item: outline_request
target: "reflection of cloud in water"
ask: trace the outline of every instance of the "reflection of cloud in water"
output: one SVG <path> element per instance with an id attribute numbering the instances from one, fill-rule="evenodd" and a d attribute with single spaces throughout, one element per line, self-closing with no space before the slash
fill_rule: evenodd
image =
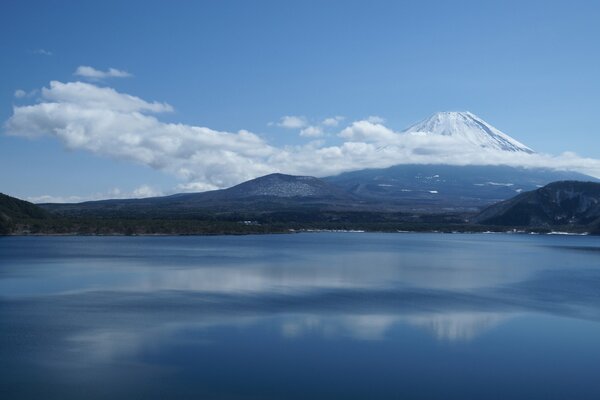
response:
<path id="1" fill-rule="evenodd" d="M 485 331 L 498 325 L 502 322 L 509 318 L 507 314 L 491 313 L 448 313 L 444 314 L 420 315 L 407 318 L 408 322 L 413 325 L 426 328 L 428 330 L 434 332 L 437 338 L 443 340 L 455 341 L 460 340 L 467 341 L 472 339 Z"/>
<path id="2" fill-rule="evenodd" d="M 218 328 L 249 328 L 253 326 L 259 326 L 269 320 L 274 320 L 284 338 L 293 340 L 303 337 L 320 336 L 330 339 L 344 337 L 362 341 L 385 340 L 393 328 L 403 325 L 423 327 L 432 332 L 438 340 L 457 341 L 467 341 L 508 319 L 508 314 L 478 313 L 456 313 L 452 314 L 427 314 L 412 316 L 376 314 L 370 315 L 355 315 L 325 316 L 312 314 L 306 315 L 287 315 L 279 317 L 266 316 L 219 318 L 213 318 L 209 320 L 185 323 L 181 322 L 154 326 L 143 329 L 134 326 L 106 327 L 75 333 L 67 338 L 65 356 L 72 356 L 74 361 L 83 359 L 94 362 L 110 362 L 135 358 L 140 354 L 157 351 L 165 345 L 175 343 L 179 346 L 203 346 L 219 341 L 219 337 L 210 334 L 208 330 Z"/>
<path id="3" fill-rule="evenodd" d="M 60 262 L 49 266 L 40 261 L 3 277 L 0 281 L 0 294 L 12 297 L 97 291 L 141 292 L 174 291 L 233 294 L 240 293 L 266 294 L 328 289 L 383 289 L 406 288 L 440 289 L 452 291 L 505 286 L 529 280 L 542 270 L 552 268 L 553 258 L 547 262 L 532 262 L 528 247 L 512 248 L 509 239 L 491 241 L 474 236 L 475 240 L 467 240 L 459 236 L 397 235 L 344 237 L 343 241 L 334 235 L 299 235 L 293 237 L 255 238 L 253 242 L 195 238 L 158 241 L 135 241 L 128 246 L 126 241 L 111 243 L 111 255 L 106 255 L 105 247 L 88 243 L 70 257 L 49 246 L 49 250 Z M 214 246 L 215 243 L 225 243 L 225 247 Z M 135 243 L 145 244 L 138 248 Z M 90 258 L 81 257 L 81 252 Z M 115 243 L 122 244 L 113 249 Z"/>
<path id="4" fill-rule="evenodd" d="M 495 286 L 521 281 L 532 273 L 532 269 L 511 269 L 509 265 L 502 269 L 468 265 L 445 267 L 389 265 L 389 264 L 370 266 L 361 263 L 340 267 L 333 267 L 325 263 L 321 265 L 309 265 L 293 267 L 286 266 L 238 267 L 207 267 L 192 269 L 168 269 L 163 270 L 149 269 L 144 273 L 132 274 L 122 284 L 122 290 L 150 292 L 160 290 L 181 290 L 220 293 L 253 292 L 271 292 L 331 288 L 381 288 L 403 286 L 427 288 L 462 289 Z"/>
<path id="5" fill-rule="evenodd" d="M 18 360 L 26 359 L 28 350 L 34 355 L 36 344 L 57 355 L 52 360 L 66 358 L 75 365 L 81 361 L 145 361 L 144 355 L 168 351 L 177 346 L 189 349 L 211 343 L 227 344 L 234 340 L 273 329 L 288 342 L 301 337 L 317 343 L 321 338 L 361 340 L 402 340 L 401 331 L 422 334 L 426 329 L 434 339 L 445 341 L 469 341 L 516 315 L 536 313 L 600 320 L 600 301 L 597 251 L 588 249 L 579 252 L 541 248 L 527 244 L 556 239 L 500 236 L 491 240 L 477 236 L 379 235 L 343 236 L 344 241 L 324 251 L 321 242 L 340 238 L 329 235 L 259 238 L 264 244 L 234 254 L 238 246 L 222 249 L 202 248 L 203 239 L 178 239 L 198 244 L 201 250 L 175 248 L 157 249 L 150 245 L 128 248 L 125 255 L 106 260 L 104 248 L 95 249 L 101 253 L 87 260 L 58 257 L 56 262 L 15 268 L 0 276 L 0 319 L 8 336 L 21 338 L 27 343 L 19 347 Z M 592 247 L 597 244 L 590 238 L 577 238 L 578 242 Z M 300 247 L 286 247 L 286 241 L 300 241 Z M 37 337 L 20 335 L 29 331 L 45 333 Z M 87 242 L 84 249 L 95 248 Z M 523 242 L 515 248 L 514 241 Z"/>
<path id="6" fill-rule="evenodd" d="M 178 345 L 210 345 L 213 341 L 208 336 L 200 335 L 187 335 L 191 331 L 197 333 L 213 328 L 224 327 L 230 328 L 234 327 L 239 328 L 247 327 L 260 322 L 262 319 L 255 317 L 239 317 L 233 318 L 213 318 L 191 322 L 170 322 L 142 328 L 134 324 L 130 325 L 106 327 L 88 330 L 73 334 L 66 339 L 71 353 L 76 357 L 88 358 L 94 361 L 108 362 L 119 359 L 127 359 L 140 353 L 159 348 L 164 344 L 174 342 Z"/>
<path id="7" fill-rule="evenodd" d="M 391 331 L 397 328 L 404 329 L 411 326 L 425 328 L 438 340 L 453 341 L 467 341 L 511 318 L 515 313 L 484 312 L 480 311 L 470 312 L 388 314 L 383 313 L 363 314 L 352 314 L 348 313 L 336 314 L 315 312 L 295 314 L 230 314 L 207 316 L 188 314 L 163 315 L 163 318 L 154 321 L 112 320 L 111 324 L 106 321 L 96 321 L 97 326 L 89 326 L 84 330 L 69 333 L 63 342 L 65 356 L 77 360 L 87 360 L 93 362 L 111 362 L 135 357 L 140 354 L 154 351 L 174 342 L 179 346 L 204 346 L 220 340 L 218 335 L 214 336 L 215 329 L 249 329 L 267 324 L 273 324 L 283 337 L 292 340 L 304 337 L 323 337 L 329 339 L 348 338 L 361 341 L 384 340 L 392 335 Z"/>
<path id="8" fill-rule="evenodd" d="M 96 362 L 109 362 L 129 359 L 143 353 L 151 352 L 168 343 L 189 346 L 209 345 L 220 338 L 209 334 L 209 330 L 217 328 L 241 328 L 246 329 L 272 321 L 278 326 L 282 336 L 292 340 L 303 337 L 320 336 L 330 339 L 344 337 L 362 341 L 385 340 L 393 328 L 404 325 L 427 328 L 438 340 L 457 341 L 468 341 L 485 331 L 509 319 L 511 314 L 475 312 L 459 312 L 461 313 L 402 315 L 383 314 L 333 315 L 305 314 L 289 314 L 278 316 L 235 316 L 215 317 L 186 322 L 181 321 L 165 322 L 142 328 L 134 324 L 103 326 L 74 333 L 67 337 L 65 356 Z"/>
<path id="9" fill-rule="evenodd" d="M 376 314 L 370 315 L 346 315 L 337 317 L 325 318 L 314 316 L 297 316 L 288 319 L 282 323 L 282 333 L 285 337 L 292 338 L 317 333 L 327 337 L 331 337 L 344 335 L 363 340 L 377 340 L 384 339 L 387 332 L 398 324 L 406 324 L 425 328 L 434 334 L 437 339 L 452 341 L 467 341 L 472 339 L 487 330 L 496 326 L 510 318 L 508 314 L 476 312 L 462 312 L 458 313 L 407 315 L 409 316 Z"/>
<path id="10" fill-rule="evenodd" d="M 326 337 L 347 336 L 362 340 L 375 340 L 382 339 L 387 331 L 395 324 L 402 320 L 400 317 L 391 315 L 375 315 L 347 315 L 331 317 L 328 318 L 314 315 L 289 317 L 281 323 L 281 330 L 284 337 L 291 338 L 295 338 L 317 333 Z"/>
<path id="11" fill-rule="evenodd" d="M 71 352 L 73 355 L 90 359 L 96 361 L 109 361 L 121 358 L 125 358 L 140 352 L 148 337 L 155 333 L 152 331 L 147 331 L 143 332 L 137 331 L 102 330 L 98 331 L 89 331 L 73 335 L 68 340 Z"/>

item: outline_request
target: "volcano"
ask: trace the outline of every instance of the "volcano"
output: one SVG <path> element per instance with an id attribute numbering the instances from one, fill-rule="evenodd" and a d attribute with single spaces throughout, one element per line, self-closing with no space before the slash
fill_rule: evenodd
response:
<path id="1" fill-rule="evenodd" d="M 522 152 L 530 154 L 535 153 L 532 149 L 499 130 L 479 117 L 469 112 L 438 112 L 426 119 L 411 126 L 403 131 L 402 133 L 418 135 L 434 135 L 449 136 L 463 141 L 468 144 L 480 147 L 486 149 L 498 150 L 512 152 Z"/>

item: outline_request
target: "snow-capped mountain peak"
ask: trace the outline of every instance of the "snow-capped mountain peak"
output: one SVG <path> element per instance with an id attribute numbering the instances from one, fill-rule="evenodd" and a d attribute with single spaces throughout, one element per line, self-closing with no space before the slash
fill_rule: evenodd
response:
<path id="1" fill-rule="evenodd" d="M 469 112 L 437 112 L 427 119 L 411 126 L 404 131 L 404 133 L 415 134 L 437 135 L 450 136 L 460 138 L 470 143 L 483 148 L 514 152 L 518 152 L 533 153 L 533 150 L 494 127 L 477 116 Z"/>

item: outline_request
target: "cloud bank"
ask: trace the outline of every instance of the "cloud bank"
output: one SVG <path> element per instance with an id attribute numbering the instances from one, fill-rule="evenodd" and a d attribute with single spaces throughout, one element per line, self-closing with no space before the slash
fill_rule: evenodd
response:
<path id="1" fill-rule="evenodd" d="M 560 156 L 492 151 L 485 150 L 452 137 L 399 133 L 386 126 L 381 118 L 371 118 L 352 122 L 339 130 L 332 143 L 321 140 L 298 146 L 272 146 L 256 134 L 245 130 L 226 132 L 200 126 L 162 122 L 158 116 L 174 109 L 165 102 L 148 101 L 110 88 L 84 82 L 67 82 L 51 81 L 49 87 L 41 89 L 40 100 L 35 104 L 16 106 L 4 127 L 6 134 L 31 138 L 46 135 L 55 136 L 68 148 L 88 151 L 99 155 L 127 160 L 173 174 L 180 179 L 182 185 L 176 190 L 199 191 L 227 187 L 255 177 L 274 172 L 304 175 L 325 176 L 363 168 L 378 168 L 407 163 L 469 165 L 506 165 L 532 167 L 544 167 L 575 170 L 600 177 L 600 160 L 579 157 L 573 153 L 564 153 Z M 308 137 L 319 137 L 324 132 L 320 127 L 309 125 L 305 117 L 286 116 L 278 123 L 285 128 L 301 130 Z M 334 127 L 342 121 L 341 116 L 322 121 L 322 126 Z"/>

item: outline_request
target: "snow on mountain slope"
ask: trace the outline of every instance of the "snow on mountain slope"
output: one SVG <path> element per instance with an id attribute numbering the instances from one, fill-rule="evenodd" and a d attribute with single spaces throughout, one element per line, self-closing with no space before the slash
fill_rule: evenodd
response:
<path id="1" fill-rule="evenodd" d="M 411 126 L 404 131 L 403 133 L 419 135 L 438 135 L 455 137 L 482 148 L 499 150 L 503 151 L 533 153 L 533 150 L 504 133 L 470 112 L 438 112 L 427 119 Z"/>

